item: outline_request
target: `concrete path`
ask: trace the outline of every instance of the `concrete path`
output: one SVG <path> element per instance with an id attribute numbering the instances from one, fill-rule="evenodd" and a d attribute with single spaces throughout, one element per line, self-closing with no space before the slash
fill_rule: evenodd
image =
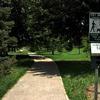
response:
<path id="1" fill-rule="evenodd" d="M 7 94 L 4 96 L 2 100 L 69 100 L 65 92 L 63 85 L 62 80 L 60 76 L 59 72 L 56 65 L 51 59 L 47 58 L 45 59 L 43 59 L 35 60 L 35 62 L 31 70 L 26 73 L 18 82 L 13 88 L 9 90 Z"/>

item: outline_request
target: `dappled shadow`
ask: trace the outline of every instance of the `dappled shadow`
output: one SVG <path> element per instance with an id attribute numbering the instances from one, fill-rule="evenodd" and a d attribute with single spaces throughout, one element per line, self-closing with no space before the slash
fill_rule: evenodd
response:
<path id="1" fill-rule="evenodd" d="M 32 54 L 28 55 L 29 54 L 23 55 L 25 54 L 21 55 L 16 55 L 16 59 L 20 60 L 23 59 L 45 59 L 45 57 L 41 55 L 36 55 Z"/>
<path id="2" fill-rule="evenodd" d="M 56 61 L 56 63 L 59 69 L 62 76 L 69 75 L 72 77 L 78 76 L 79 75 L 83 75 L 89 73 L 87 74 L 92 74 L 94 71 L 95 70 L 91 68 L 91 64 L 90 61 Z"/>
<path id="3" fill-rule="evenodd" d="M 91 74 L 95 71 L 91 68 L 91 64 L 90 61 L 56 61 L 55 63 L 52 61 L 37 61 L 39 62 L 34 62 L 34 63 L 31 69 L 31 72 L 35 74 L 33 75 L 43 75 L 41 76 L 48 75 L 46 76 L 50 75 L 49 76 L 57 75 L 58 77 L 59 73 L 60 70 L 60 73 L 62 76 L 69 75 L 72 77 L 74 77 L 80 75 L 85 75 L 86 73 Z M 59 71 L 57 70 L 59 69 Z"/>
<path id="4" fill-rule="evenodd" d="M 46 60 L 48 58 L 44 58 L 46 57 L 39 55 L 41 56 L 34 55 L 36 56 L 30 56 L 32 57 L 25 59 L 27 60 L 23 59 L 21 60 L 23 61 L 20 61 L 17 63 L 20 67 L 21 65 L 25 67 L 29 66 L 30 72 L 32 72 L 34 76 L 35 75 L 42 75 L 42 76 L 46 75 L 49 76 L 47 75 L 51 76 L 55 75 L 57 76 L 59 75 L 59 71 L 61 72 L 60 73 L 62 76 L 69 75 L 72 77 L 79 76 L 77 75 L 82 75 L 87 74 L 85 73 L 92 74 L 94 71 L 95 70 L 91 68 L 91 64 L 90 61 L 59 61 L 53 62 L 51 59 L 50 61 Z M 39 61 L 34 62 L 34 59 L 39 60 Z M 58 68 L 59 70 L 58 72 Z"/>
<path id="5" fill-rule="evenodd" d="M 59 74 L 58 68 L 57 68 L 56 64 L 52 61 L 40 61 L 38 62 L 34 62 L 34 63 L 30 71 L 34 74 L 32 75 L 38 75 L 45 76 L 45 75 L 49 77 L 56 76 L 60 75 Z"/>
<path id="6" fill-rule="evenodd" d="M 18 67 L 24 67 L 31 68 L 34 63 L 35 62 L 31 59 L 27 58 L 28 59 L 22 59 L 17 61 L 16 63 Z"/>

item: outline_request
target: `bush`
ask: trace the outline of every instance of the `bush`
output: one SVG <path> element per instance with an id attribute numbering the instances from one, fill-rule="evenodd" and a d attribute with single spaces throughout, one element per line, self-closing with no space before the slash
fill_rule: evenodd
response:
<path id="1" fill-rule="evenodd" d="M 2 76 L 10 73 L 11 71 L 11 65 L 16 62 L 16 61 L 15 57 L 11 57 L 13 58 L 8 58 L 4 60 L 0 61 L 0 76 Z"/>
<path id="2" fill-rule="evenodd" d="M 63 50 L 63 44 L 60 42 L 58 42 L 57 47 L 56 47 L 58 52 L 62 52 Z"/>
<path id="3" fill-rule="evenodd" d="M 83 47 L 83 52 L 89 52 L 90 50 L 90 46 L 88 41 L 88 37 L 83 37 L 82 41 Z"/>
<path id="4" fill-rule="evenodd" d="M 58 52 L 62 52 L 63 51 L 63 47 L 61 46 L 60 45 L 57 49 Z"/>
<path id="5" fill-rule="evenodd" d="M 73 47 L 73 43 L 70 41 L 69 41 L 65 43 L 64 46 L 67 51 L 72 51 Z"/>
<path id="6" fill-rule="evenodd" d="M 10 73 L 11 67 L 10 69 L 11 63 L 7 58 L 7 60 L 1 61 L 0 66 L 0 76 L 5 75 L 9 73 Z"/>

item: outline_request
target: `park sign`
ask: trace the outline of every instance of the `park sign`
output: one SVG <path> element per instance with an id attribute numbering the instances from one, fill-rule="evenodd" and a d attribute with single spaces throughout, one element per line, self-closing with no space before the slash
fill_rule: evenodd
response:
<path id="1" fill-rule="evenodd" d="M 90 12 L 89 15 L 89 32 L 90 42 L 93 43 L 100 43 L 100 13 L 94 12 Z"/>
<path id="2" fill-rule="evenodd" d="M 90 12 L 89 15 L 89 34 L 91 45 L 91 53 L 95 55 L 96 55 L 100 54 L 100 13 L 96 12 Z"/>
<path id="3" fill-rule="evenodd" d="M 100 43 L 91 43 L 91 52 L 93 56 L 100 56 Z"/>
<path id="4" fill-rule="evenodd" d="M 95 79 L 94 94 L 94 100 L 98 100 L 98 81 L 99 75 L 100 61 L 100 13 L 96 12 L 90 12 L 89 15 L 89 34 L 91 46 L 91 55 L 92 53 L 91 57 L 91 61 L 92 63 L 91 64 L 93 69 L 94 66 L 95 70 Z M 99 60 L 98 58 L 99 56 Z"/>
<path id="5" fill-rule="evenodd" d="M 90 12 L 89 15 L 89 34 L 91 46 L 91 53 L 93 56 L 97 56 L 100 55 L 100 13 L 96 12 Z"/>

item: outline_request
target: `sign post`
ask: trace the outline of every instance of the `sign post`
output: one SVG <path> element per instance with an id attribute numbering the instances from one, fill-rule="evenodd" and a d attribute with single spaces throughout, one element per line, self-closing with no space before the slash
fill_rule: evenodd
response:
<path id="1" fill-rule="evenodd" d="M 92 12 L 89 14 L 89 32 L 90 42 L 95 43 L 100 43 L 100 13 Z"/>
<path id="2" fill-rule="evenodd" d="M 94 100 L 98 100 L 98 84 L 99 70 L 98 72 L 99 68 L 99 65 L 97 57 L 99 57 L 100 55 L 100 13 L 92 12 L 90 12 L 89 17 L 89 35 L 91 46 L 91 55 L 94 60 L 92 61 L 94 64 L 94 66 L 93 66 L 95 69 L 95 87 Z"/>
<path id="3" fill-rule="evenodd" d="M 99 72 L 98 74 L 99 70 L 98 72 L 99 66 L 96 65 L 95 72 L 95 89 L 94 100 L 98 100 L 98 76 Z"/>

